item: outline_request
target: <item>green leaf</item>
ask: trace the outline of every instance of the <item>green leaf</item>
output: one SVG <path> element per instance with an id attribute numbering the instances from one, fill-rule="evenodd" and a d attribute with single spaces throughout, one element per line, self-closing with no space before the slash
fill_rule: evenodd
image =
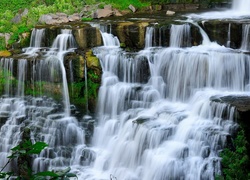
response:
<path id="1" fill-rule="evenodd" d="M 28 150 L 27 154 L 39 154 L 44 148 L 48 146 L 46 143 L 42 142 L 37 142 L 31 146 L 29 152 Z"/>
<path id="2" fill-rule="evenodd" d="M 77 177 L 77 175 L 73 173 L 67 173 L 66 176 L 69 177 Z"/>
<path id="3" fill-rule="evenodd" d="M 48 171 L 43 171 L 45 172 L 40 172 L 35 174 L 35 176 L 44 176 L 55 177 L 59 177 L 58 174 L 54 173 L 56 172 Z"/>
<path id="4" fill-rule="evenodd" d="M 60 177 L 64 176 L 72 169 L 69 167 L 61 171 L 56 172 L 56 174 Z"/>

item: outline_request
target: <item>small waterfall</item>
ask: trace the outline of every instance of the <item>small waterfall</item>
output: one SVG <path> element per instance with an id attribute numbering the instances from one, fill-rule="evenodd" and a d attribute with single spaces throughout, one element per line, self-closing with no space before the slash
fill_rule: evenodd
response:
<path id="1" fill-rule="evenodd" d="M 145 48 L 148 48 L 153 46 L 153 37 L 155 36 L 153 36 L 155 28 L 154 30 L 154 27 L 148 27 L 146 28 L 145 41 Z"/>
<path id="2" fill-rule="evenodd" d="M 21 125 L 22 120 L 25 118 L 25 109 L 26 111 L 25 103 L 23 100 L 12 98 L 1 99 L 3 98 L 0 99 L 0 114 L 1 120 L 6 120 L 5 124 L 1 124 L 0 133 L 0 145 L 1 143 L 0 150 L 0 157 L 1 161 L 0 162 L 0 166 L 2 169 L 8 160 L 8 158 L 7 158 L 10 154 L 10 149 L 14 147 L 13 146 L 17 145 L 20 140 L 21 133 L 20 130 L 24 125 Z M 8 172 L 9 171 L 17 170 L 9 164 L 4 170 Z"/>
<path id="3" fill-rule="evenodd" d="M 25 83 L 25 82 L 27 75 L 26 76 L 27 68 L 27 60 L 25 59 L 20 59 L 18 62 L 18 83 L 17 96 L 20 97 L 24 97 Z"/>
<path id="4" fill-rule="evenodd" d="M 243 28 L 242 37 L 242 41 L 240 50 L 241 49 L 247 51 L 249 51 L 250 49 L 250 24 L 244 24 L 242 28 Z"/>
<path id="5" fill-rule="evenodd" d="M 13 66 L 13 60 L 11 57 L 10 59 L 6 58 L 2 58 L 0 61 L 0 67 L 2 67 L 2 72 L 1 72 L 3 76 L 3 78 L 5 81 L 5 88 L 4 86 L 5 91 L 5 95 L 9 96 L 14 95 L 13 89 L 12 86 L 12 80 L 13 76 L 12 78 Z"/>
<path id="6" fill-rule="evenodd" d="M 116 47 L 120 47 L 120 42 L 118 38 L 112 34 L 111 29 L 111 24 L 110 26 L 106 25 L 100 25 L 99 28 L 101 33 L 104 46 Z M 107 28 L 110 27 L 110 29 Z"/>
<path id="7" fill-rule="evenodd" d="M 36 29 L 36 28 L 32 30 L 31 38 L 30 43 L 30 47 L 24 49 L 25 54 L 29 55 L 33 55 L 37 52 L 40 51 L 43 39 L 45 38 L 45 29 Z"/>
<path id="8" fill-rule="evenodd" d="M 226 47 L 229 47 L 230 49 L 231 45 L 231 23 L 229 23 L 228 32 L 227 40 Z"/>
<path id="9" fill-rule="evenodd" d="M 45 33 L 45 29 L 33 29 L 31 36 L 30 45 L 30 47 L 37 47 L 37 48 L 41 47 L 42 41 L 44 37 Z"/>
<path id="10" fill-rule="evenodd" d="M 232 5 L 232 10 L 235 11 L 241 12 L 245 12 L 249 13 L 250 11 L 250 1 L 248 0 L 233 0 Z"/>
<path id="11" fill-rule="evenodd" d="M 73 52 L 74 48 L 76 48 L 76 44 L 73 36 L 71 32 L 71 30 L 64 29 L 56 38 L 53 43 L 50 52 L 49 50 L 46 56 L 47 56 L 47 61 L 53 61 L 58 63 L 61 71 L 62 77 L 62 82 L 63 86 L 62 88 L 63 94 L 63 98 L 65 109 L 65 114 L 69 116 L 70 114 L 70 103 L 69 96 L 67 79 L 66 75 L 66 71 L 64 65 L 64 58 L 65 54 L 69 52 Z M 54 68 L 51 69 L 54 70 Z"/>
<path id="12" fill-rule="evenodd" d="M 192 20 L 187 20 L 194 25 L 199 28 L 201 34 L 203 39 L 202 44 L 203 45 L 211 45 L 211 41 L 206 32 L 199 26 L 197 22 L 195 22 Z"/>
<path id="13" fill-rule="evenodd" d="M 190 47 L 191 45 L 191 37 L 190 26 L 189 24 L 186 24 L 182 25 L 173 25 L 171 26 L 170 35 L 170 47 Z"/>

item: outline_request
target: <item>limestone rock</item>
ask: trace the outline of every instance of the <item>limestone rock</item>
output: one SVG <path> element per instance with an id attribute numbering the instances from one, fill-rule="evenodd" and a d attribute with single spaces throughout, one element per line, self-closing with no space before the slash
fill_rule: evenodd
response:
<path id="1" fill-rule="evenodd" d="M 24 9 L 24 10 L 16 15 L 11 21 L 12 22 L 16 24 L 21 22 L 22 18 L 23 17 L 27 15 L 28 13 L 28 9 Z"/>
<path id="2" fill-rule="evenodd" d="M 63 13 L 57 13 L 55 14 L 48 14 L 42 15 L 39 19 L 39 23 L 51 25 L 65 23 L 69 22 L 69 20 L 67 14 Z"/>
<path id="3" fill-rule="evenodd" d="M 121 12 L 119 10 L 115 9 L 113 11 L 115 16 L 119 16 L 117 17 L 122 16 L 123 16 Z"/>
<path id="4" fill-rule="evenodd" d="M 136 9 L 131 3 L 128 8 L 134 13 L 136 12 Z"/>
<path id="5" fill-rule="evenodd" d="M 210 100 L 216 102 L 229 104 L 230 105 L 236 107 L 237 110 L 241 112 L 243 112 L 250 111 L 250 96 L 240 96 L 234 95 L 230 95 L 228 96 L 218 97 L 214 96 L 210 98 Z"/>
<path id="6" fill-rule="evenodd" d="M 105 4 L 104 9 L 111 10 L 112 10 L 112 5 L 106 5 Z"/>
<path id="7" fill-rule="evenodd" d="M 80 19 L 80 15 L 77 13 L 73 14 L 68 17 L 68 19 L 70 22 L 75 21 L 79 21 Z"/>
<path id="8" fill-rule="evenodd" d="M 53 19 L 51 14 L 45 14 L 41 16 L 38 21 L 39 23 L 44 24 L 44 23 L 47 24 L 47 22 L 51 21 Z"/>
<path id="9" fill-rule="evenodd" d="M 173 11 L 168 10 L 166 13 L 166 15 L 171 16 L 175 14 L 175 12 Z"/>
<path id="10" fill-rule="evenodd" d="M 93 18 L 98 18 L 96 19 L 108 17 L 112 15 L 113 15 L 113 11 L 108 9 L 97 9 L 93 15 Z"/>

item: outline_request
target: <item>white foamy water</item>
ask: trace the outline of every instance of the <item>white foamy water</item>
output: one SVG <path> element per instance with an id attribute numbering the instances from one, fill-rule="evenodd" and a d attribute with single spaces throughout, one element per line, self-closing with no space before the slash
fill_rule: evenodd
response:
<path id="1" fill-rule="evenodd" d="M 232 50 L 211 42 L 196 47 L 186 48 L 173 47 L 165 48 L 147 48 L 152 46 L 152 40 L 153 30 L 148 27 L 146 37 L 146 49 L 137 53 L 127 53 L 118 48 L 99 47 L 94 49 L 94 52 L 100 60 L 103 69 L 102 82 L 99 92 L 97 116 L 98 122 L 94 135 L 91 149 L 95 156 L 88 167 L 74 166 L 80 179 L 97 180 L 108 179 L 112 176 L 118 179 L 133 180 L 200 179 L 215 179 L 215 174 L 221 174 L 221 169 L 219 152 L 226 144 L 227 135 L 233 132 L 237 126 L 233 119 L 234 109 L 224 104 L 212 103 L 210 98 L 214 96 L 224 96 L 232 94 L 248 94 L 245 90 L 249 83 L 249 76 L 250 56 L 245 54 L 236 53 Z M 148 71 L 141 76 L 140 68 L 144 62 L 148 62 Z M 183 31 L 172 31 L 172 38 L 178 40 Z M 222 118 L 223 113 L 226 109 L 228 113 L 227 117 Z"/>
<path id="2" fill-rule="evenodd" d="M 234 118 L 235 109 L 226 104 L 210 101 L 215 97 L 231 95 L 249 95 L 250 78 L 250 56 L 239 51 L 224 47 L 210 41 L 205 31 L 194 23 L 199 29 L 204 42 L 200 46 L 190 47 L 190 24 L 176 25 L 171 26 L 170 47 L 154 47 L 153 39 L 154 33 L 153 27 L 147 28 L 145 42 L 146 46 L 144 50 L 132 53 L 123 51 L 117 44 L 116 38 L 107 30 L 103 36 L 104 46 L 94 48 L 93 52 L 99 59 L 103 70 L 101 86 L 99 90 L 97 106 L 95 126 L 92 139 L 86 143 L 87 134 L 84 128 L 84 124 L 91 123 L 91 117 L 87 116 L 80 120 L 70 116 L 70 107 L 65 69 L 63 63 L 65 53 L 72 52 L 75 47 L 73 38 L 70 30 L 63 30 L 56 38 L 52 46 L 46 54 L 46 58 L 41 61 L 34 62 L 31 73 L 34 79 L 47 80 L 53 83 L 63 82 L 63 96 L 64 108 L 48 97 L 23 97 L 23 84 L 18 85 L 18 97 L 0 99 L 0 117 L 7 120 L 0 128 L 0 154 L 2 167 L 6 161 L 8 151 L 20 141 L 20 133 L 23 127 L 28 127 L 32 130 L 31 137 L 33 141 L 44 141 L 50 146 L 39 155 L 34 157 L 33 166 L 33 171 L 56 170 L 70 167 L 72 172 L 77 174 L 79 180 L 100 180 L 107 179 L 130 180 L 153 180 L 186 179 L 195 180 L 212 179 L 221 174 L 221 159 L 218 153 L 226 146 L 228 137 L 233 133 L 238 126 Z M 12 71 L 12 60 L 2 59 L 0 65 L 10 71 Z M 26 68 L 26 61 L 20 60 L 18 67 L 22 70 Z M 26 75 L 20 71 L 20 82 L 25 81 Z M 6 92 L 13 91 L 7 82 Z M 10 170 L 11 166 L 5 169 Z"/>
<path id="3" fill-rule="evenodd" d="M 213 19 L 237 19 L 246 18 L 250 18 L 250 1 L 248 0 L 233 0 L 231 9 L 227 10 L 223 9 L 219 11 L 215 11 L 198 14 L 190 14 L 186 16 L 193 18 L 192 19 Z"/>

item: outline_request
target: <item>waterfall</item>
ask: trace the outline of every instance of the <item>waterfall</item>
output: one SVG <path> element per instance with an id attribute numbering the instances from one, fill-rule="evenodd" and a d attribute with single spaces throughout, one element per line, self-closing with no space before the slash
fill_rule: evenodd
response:
<path id="1" fill-rule="evenodd" d="M 52 47 L 50 51 L 49 50 L 46 56 L 48 61 L 52 61 L 52 63 L 57 62 L 58 62 L 61 71 L 62 77 L 62 83 L 63 87 L 62 88 L 63 94 L 63 98 L 65 109 L 65 113 L 68 117 L 70 114 L 70 103 L 69 96 L 67 79 L 66 75 L 66 71 L 64 65 L 64 58 L 65 54 L 69 52 L 73 52 L 74 48 L 76 48 L 76 44 L 73 36 L 71 32 L 71 30 L 65 29 L 56 37 L 52 45 Z M 54 69 L 53 67 L 52 70 Z"/>
<path id="2" fill-rule="evenodd" d="M 31 129 L 31 138 L 32 142 L 42 141 L 48 144 L 47 148 L 38 155 L 33 156 L 32 169 L 35 172 L 51 170 L 56 171 L 70 167 L 80 180 L 99 180 L 108 179 L 131 180 L 148 180 L 189 179 L 193 180 L 208 179 L 214 180 L 217 175 L 221 175 L 221 161 L 220 152 L 226 147 L 228 138 L 234 133 L 238 126 L 235 117 L 235 108 L 227 104 L 213 101 L 215 97 L 222 97 L 232 95 L 242 96 L 249 95 L 250 77 L 250 55 L 239 50 L 234 50 L 211 42 L 205 31 L 195 21 L 191 20 L 183 25 L 171 25 L 170 47 L 163 47 L 157 46 L 156 33 L 156 27 L 147 27 L 145 35 L 145 48 L 137 52 L 128 52 L 120 48 L 120 40 L 111 33 L 111 26 L 99 26 L 103 40 L 103 46 L 93 48 L 93 53 L 99 58 L 102 69 L 102 81 L 98 94 L 97 107 L 95 115 L 96 122 L 87 115 L 79 118 L 76 114 L 71 114 L 71 110 L 65 64 L 65 55 L 74 51 L 77 47 L 71 30 L 64 29 L 58 34 L 51 47 L 45 51 L 36 59 L 19 59 L 16 69 L 13 64 L 13 59 L 4 58 L 0 60 L 0 72 L 5 71 L 6 83 L 5 90 L 6 96 L 0 97 L 0 167 L 4 166 L 7 161 L 10 149 L 19 143 L 22 139 L 21 133 L 25 127 Z M 62 91 L 63 106 L 52 98 L 44 95 L 42 91 L 42 81 L 52 85 Z M 200 31 L 203 41 L 201 45 L 191 47 L 191 40 L 190 23 L 194 24 Z M 37 36 L 39 43 L 31 42 L 30 47 L 40 49 L 41 43 L 40 39 L 44 38 L 43 30 L 35 30 L 32 38 Z M 25 83 L 31 83 L 34 89 L 38 89 L 40 95 L 34 96 L 25 96 Z M 84 64 L 85 86 L 85 96 L 88 96 L 87 62 L 85 58 Z M 243 25 L 243 39 L 247 40 L 249 25 Z M 14 74 L 18 81 L 16 89 L 11 86 Z M 241 50 L 249 49 L 247 42 L 243 42 Z M 28 51 L 24 54 L 34 55 L 39 51 Z M 15 167 L 7 166 L 4 171 L 12 171 Z M 86 132 L 86 127 L 93 131 L 92 133 Z M 69 62 L 70 70 L 74 66 Z M 162 41 L 159 36 L 159 46 Z M 85 109 L 88 111 L 88 101 Z M 37 80 L 41 84 L 34 84 Z M 74 74 L 69 74 L 72 79 Z M 28 64 L 28 60 L 33 62 Z"/>
<path id="3" fill-rule="evenodd" d="M 228 29 L 228 33 L 227 40 L 226 47 L 231 47 L 231 23 L 229 23 Z"/>
<path id="4" fill-rule="evenodd" d="M 111 26 L 105 25 L 99 25 L 99 28 L 101 33 L 104 46 L 117 47 L 121 46 L 120 45 L 119 39 L 115 36 L 112 34 L 111 30 Z M 110 29 L 107 28 L 110 27 Z"/>
<path id="5" fill-rule="evenodd" d="M 250 1 L 248 0 L 233 0 L 232 5 L 232 10 L 241 12 L 245 12 L 249 13 L 250 11 Z"/>
<path id="6" fill-rule="evenodd" d="M 25 54 L 29 55 L 33 55 L 41 49 L 42 42 L 45 37 L 45 29 L 37 29 L 35 28 L 32 30 L 30 42 L 30 47 L 26 48 L 24 48 L 24 50 Z"/>
<path id="7" fill-rule="evenodd" d="M 173 47 L 187 47 L 191 46 L 191 41 L 190 36 L 191 38 L 190 30 L 190 26 L 189 24 L 186 24 L 182 25 L 173 25 L 171 26 L 170 35 L 170 46 Z"/>
<path id="8" fill-rule="evenodd" d="M 216 174 L 221 174 L 221 169 L 219 153 L 225 146 L 227 137 L 234 131 L 237 126 L 233 116 L 235 109 L 225 104 L 212 103 L 210 99 L 215 96 L 223 96 L 231 94 L 244 94 L 246 88 L 250 82 L 249 76 L 250 56 L 246 54 L 236 53 L 230 49 L 211 43 L 204 32 L 205 44 L 195 47 L 176 48 L 170 47 L 147 48 L 154 46 L 152 42 L 153 28 L 147 28 L 145 49 L 137 53 L 124 52 L 121 48 L 96 47 L 93 51 L 100 60 L 103 69 L 102 84 L 99 91 L 97 115 L 98 123 L 94 133 L 92 147 L 88 154 L 90 166 L 78 170 L 79 179 L 108 179 L 111 174 L 118 179 L 151 180 L 180 179 L 214 179 Z M 171 37 L 178 40 L 183 31 L 172 31 Z M 229 112 L 227 117 L 222 116 L 225 111 Z M 180 46 L 181 42 L 171 46 Z M 180 26 L 175 28 L 184 28 Z"/>
<path id="9" fill-rule="evenodd" d="M 231 9 L 225 10 L 225 9 L 218 11 L 214 11 L 197 14 L 188 14 L 187 16 L 192 18 L 195 19 L 203 20 L 206 19 L 240 19 L 249 18 L 250 16 L 250 4 L 249 0 L 233 0 Z"/>
<path id="10" fill-rule="evenodd" d="M 26 78 L 27 66 L 27 61 L 26 59 L 22 59 L 18 61 L 18 84 L 17 95 L 18 97 L 22 97 L 24 96 L 25 82 Z"/>
<path id="11" fill-rule="evenodd" d="M 3 78 L 5 81 L 5 88 L 4 86 L 5 91 L 5 95 L 9 96 L 14 94 L 12 86 L 12 78 L 11 74 L 13 71 L 13 60 L 11 57 L 10 59 L 6 58 L 2 58 L 0 61 L 0 67 L 5 71 L 1 72 L 3 76 Z"/>
<path id="12" fill-rule="evenodd" d="M 250 49 L 250 24 L 244 24 L 242 27 L 243 30 L 242 35 L 242 42 L 240 50 L 241 49 L 247 51 L 249 51 Z"/>
<path id="13" fill-rule="evenodd" d="M 153 36 L 155 28 L 154 30 L 154 27 L 148 27 L 146 28 L 145 43 L 145 48 L 148 48 L 153 46 L 153 37 L 155 36 Z"/>

